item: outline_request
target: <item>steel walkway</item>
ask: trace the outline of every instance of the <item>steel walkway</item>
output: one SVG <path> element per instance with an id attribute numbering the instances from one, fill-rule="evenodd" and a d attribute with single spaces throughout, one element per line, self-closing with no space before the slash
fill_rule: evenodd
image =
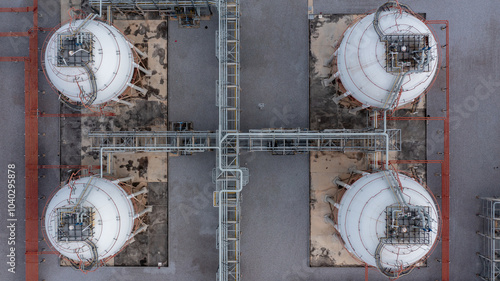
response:
<path id="1" fill-rule="evenodd" d="M 170 131 L 158 132 L 127 131 L 109 132 L 92 132 L 88 134 L 92 142 L 91 150 L 97 151 L 103 148 L 109 152 L 129 151 L 156 152 L 201 152 L 218 149 L 224 147 L 238 151 L 267 151 L 276 154 L 286 154 L 303 153 L 313 151 L 339 151 L 343 152 L 352 151 L 377 152 L 386 150 L 386 138 L 382 130 L 328 130 L 320 132 L 297 129 L 289 129 L 285 130 L 252 130 L 248 133 L 227 133 L 219 144 L 217 140 L 218 133 L 198 131 L 188 132 L 174 132 Z M 389 140 L 389 151 L 401 151 L 401 131 L 397 129 L 388 129 L 387 133 Z"/>

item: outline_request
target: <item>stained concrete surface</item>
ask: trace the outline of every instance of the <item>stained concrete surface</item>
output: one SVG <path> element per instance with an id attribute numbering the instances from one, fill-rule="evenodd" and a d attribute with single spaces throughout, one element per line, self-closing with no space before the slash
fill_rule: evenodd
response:
<path id="1" fill-rule="evenodd" d="M 496 67 L 500 59 L 496 51 L 500 3 L 494 0 L 483 1 L 479 4 L 464 0 L 449 0 L 434 2 L 415 0 L 410 5 L 417 11 L 426 12 L 428 19 L 450 19 L 452 118 L 451 149 L 451 280 L 474 280 L 481 267 L 475 253 L 482 244 L 475 232 L 480 229 L 480 222 L 475 215 L 481 207 L 475 196 L 498 195 L 497 184 L 500 179 L 500 171 L 492 168 L 499 165 L 500 148 L 494 140 L 500 137 L 498 128 L 500 98 L 495 93 L 499 87 L 500 70 Z M 251 166 L 251 181 L 244 193 L 245 210 L 255 210 L 243 214 L 244 223 L 242 268 L 244 280 L 361 280 L 365 277 L 362 269 L 334 268 L 311 269 L 307 266 L 308 246 L 307 241 L 308 213 L 307 178 L 308 158 L 304 156 L 276 157 L 258 154 Z M 242 58 L 246 66 L 242 72 L 246 128 L 270 127 L 269 120 L 286 120 L 275 124 L 288 127 L 307 126 L 307 70 L 307 1 L 246 1 L 242 3 L 242 45 Z M 57 257 L 50 255 L 40 256 L 47 259 L 40 266 L 40 278 L 48 280 L 135 280 L 139 279 L 160 280 L 213 280 L 217 268 L 214 231 L 217 217 L 212 206 L 200 210 L 200 225 L 186 225 L 181 211 L 170 203 L 170 231 L 170 262 L 168 268 L 104 268 L 90 275 L 57 267 Z M 199 54 L 211 54 L 197 59 L 194 55 L 186 60 L 190 65 L 181 65 L 173 70 L 171 64 L 169 77 L 180 77 L 178 89 L 182 89 L 190 81 L 197 81 L 190 87 L 200 91 L 185 91 L 183 99 L 195 99 L 194 114 L 177 108 L 179 119 L 206 120 L 195 123 L 201 128 L 212 129 L 217 125 L 214 95 L 200 96 L 201 90 L 213 91 L 217 67 L 210 49 L 214 50 L 213 33 L 193 39 L 192 33 L 169 26 L 169 37 L 175 32 L 176 39 L 194 44 Z M 23 65 L 1 62 L 0 69 L 3 79 L 1 85 L 5 101 L 0 106 L 2 136 L 2 167 L 9 162 L 19 163 L 17 171 L 21 176 L 18 183 L 19 198 L 23 198 L 24 148 L 23 115 Z M 170 184 L 175 179 L 177 188 L 169 190 L 170 202 L 182 202 L 188 206 L 195 206 L 191 202 L 193 193 L 211 198 L 211 191 L 201 192 L 200 185 L 211 181 L 210 175 L 203 174 L 214 166 L 214 153 L 205 153 L 184 158 L 180 157 L 169 163 Z M 376 8 L 385 1 L 315 0 L 314 7 L 315 13 L 362 13 Z M 42 160 L 47 164 L 57 164 L 59 157 L 52 147 L 59 128 L 57 119 L 41 118 L 40 131 L 52 137 L 40 137 L 40 152 L 48 152 Z M 428 114 L 441 117 L 444 81 L 438 80 L 428 98 Z M 58 16 L 57 1 L 45 0 L 39 2 L 44 27 L 56 26 Z M 46 169 L 40 171 L 40 195 L 45 195 L 58 185 L 59 171 Z M 431 258 L 429 268 L 416 270 L 407 280 L 440 280 L 440 264 Z M 5 264 L 0 271 L 1 280 L 24 280 L 23 247 L 17 249 L 19 256 L 19 273 L 12 275 L 6 271 L 4 254 L 0 255 L 0 264 Z M 295 204 L 280 203 L 280 208 L 272 207 L 277 201 L 256 200 L 262 195 L 274 195 L 278 193 L 265 189 L 273 180 L 279 188 L 280 194 Z M 437 144 L 443 140 L 436 132 L 440 125 L 429 121 L 428 140 L 437 143 L 433 148 L 428 146 L 429 159 L 439 158 Z M 274 252 L 279 259 L 262 259 L 267 250 L 259 244 L 269 237 L 280 237 Z M 2 31 L 22 29 L 18 19 L 13 15 L 0 14 Z M 41 102 L 41 109 L 49 113 L 58 111 L 59 104 L 56 97 L 46 94 Z M 290 219 L 262 224 L 253 214 L 266 215 L 272 210 L 276 219 L 284 214 Z M 429 168 L 428 184 L 432 188 L 440 183 L 439 164 Z M 0 3 L 2 7 L 27 5 L 29 1 L 14 0 Z M 369 271 L 369 280 L 385 280 L 377 271 Z M 268 111 L 261 117 L 257 105 L 260 101 L 265 103 Z M 21 199 L 17 208 L 19 217 L 24 217 L 24 204 Z M 185 59 L 190 50 L 181 45 L 177 50 Z M 17 234 L 18 241 L 25 240 L 22 225 Z M 49 88 L 40 75 L 40 90 Z M 201 228 L 209 236 L 199 241 Z M 0 212 L 0 220 L 5 222 L 6 212 Z M 5 254 L 7 245 L 2 243 L 0 251 Z M 18 45 L 19 52 L 24 52 L 26 45 Z M 5 200 L 8 193 L 0 193 L 0 200 Z M 197 253 L 202 253 L 197 262 L 192 262 Z M 169 52 L 169 57 L 176 56 L 173 47 Z M 0 181 L 6 182 L 6 174 L 1 174 Z M 198 266 L 202 261 L 206 263 L 202 269 Z M 290 208 L 295 216 L 289 218 Z M 28 23 L 30 16 L 23 16 Z M 282 110 L 289 103 L 290 109 Z M 217 27 L 214 21 L 209 27 Z M 436 272 L 432 276 L 424 272 Z"/>
<path id="2" fill-rule="evenodd" d="M 148 229 L 134 237 L 134 241 L 115 257 L 112 263 L 115 266 L 168 266 L 168 187 L 167 183 L 155 182 L 142 183 L 148 188 L 148 193 L 143 196 L 147 197 L 146 202 L 140 202 L 153 207 L 152 212 L 143 219 L 144 223 L 148 224 Z M 133 191 L 135 192 L 143 188 L 141 187 Z M 141 185 L 136 186 L 140 187 Z"/>
<path id="3" fill-rule="evenodd" d="M 361 104 L 349 98 L 342 99 L 338 106 L 332 99 L 345 92 L 343 86 L 335 80 L 330 86 L 323 86 L 322 80 L 327 79 L 337 71 L 336 62 L 335 58 L 332 63 L 325 66 L 325 62 L 329 59 L 335 50 L 336 45 L 341 39 L 344 31 L 359 15 L 321 15 L 315 17 L 309 21 L 310 46 L 309 67 L 309 125 L 311 129 L 319 130 L 335 128 L 340 129 L 344 128 L 349 129 L 361 129 L 370 126 L 368 115 L 368 111 L 364 110 L 354 114 L 348 113 L 349 109 L 357 107 Z"/>
<path id="4" fill-rule="evenodd" d="M 480 229 L 480 221 L 474 216 L 479 210 L 479 202 L 474 196 L 497 195 L 497 184 L 500 175 L 493 168 L 498 162 L 497 158 L 500 148 L 489 141 L 498 137 L 497 123 L 498 118 L 496 109 L 500 101 L 494 93 L 498 87 L 499 70 L 494 66 L 499 59 L 498 54 L 492 49 L 498 42 L 490 36 L 499 32 L 495 14 L 500 10 L 499 2 L 493 1 L 484 1 L 477 7 L 466 1 L 443 1 L 430 3 L 426 1 L 412 1 L 411 6 L 417 11 L 426 11 L 428 19 L 448 19 L 450 23 L 450 40 L 451 54 L 450 61 L 452 130 L 451 135 L 451 261 L 450 265 L 451 280 L 477 280 L 475 274 L 479 272 L 481 267 L 475 252 L 480 249 L 481 241 L 475 232 Z M 319 1 L 315 2 L 315 9 L 325 12 L 352 12 L 361 9 L 368 10 L 367 6 L 377 7 L 382 1 L 364 1 L 351 5 L 338 5 L 342 1 Z M 438 91 L 444 86 L 443 81 L 438 81 L 434 87 L 437 91 L 428 94 L 428 114 L 440 117 L 443 94 Z M 429 172 L 428 186 L 432 187 L 439 184 L 440 176 L 433 176 L 435 172 Z M 442 141 L 442 137 L 435 136 L 437 129 L 429 128 L 428 140 Z M 428 148 L 428 159 L 436 158 L 439 150 Z M 491 38 L 484 41 L 470 40 L 470 38 Z M 437 173 L 440 171 L 433 166 Z M 437 263 L 434 259 L 430 263 Z M 482 91 L 478 95 L 477 90 Z M 439 274 L 434 278 L 440 278 Z M 434 122 L 430 122 L 432 127 Z"/>
<path id="5" fill-rule="evenodd" d="M 113 24 L 123 32 L 132 43 L 141 51 L 147 55 L 147 58 L 142 58 L 140 65 L 147 69 L 152 71 L 152 74 L 148 76 L 142 72 L 136 72 L 136 85 L 149 91 L 145 95 L 134 90 L 131 98 L 138 96 L 153 101 L 160 101 L 166 104 L 167 96 L 167 40 L 168 22 L 163 19 L 158 19 L 152 16 L 152 13 L 148 13 L 146 17 L 136 17 L 139 19 L 121 19 L 126 17 L 119 14 L 115 15 L 120 20 L 114 20 Z"/>
<path id="6" fill-rule="evenodd" d="M 112 112 L 116 116 L 87 116 L 76 118 L 65 118 L 61 120 L 61 162 L 65 165 L 100 165 L 99 153 L 90 150 L 91 141 L 88 137 L 89 132 L 96 131 L 113 131 L 156 130 L 163 131 L 167 130 L 167 65 L 165 60 L 167 45 L 167 20 L 146 17 L 146 20 L 116 20 L 115 25 L 123 30 L 137 48 L 150 55 L 147 59 L 137 60 L 143 67 L 152 71 L 152 75 L 148 76 L 136 70 L 133 83 L 148 90 L 146 95 L 133 89 L 128 89 L 121 97 L 130 104 L 113 103 L 102 110 L 105 112 Z M 147 231 L 139 234 L 130 244 L 114 258 L 107 262 L 105 266 L 168 266 L 168 220 L 167 201 L 153 205 L 153 211 L 141 218 L 149 226 Z M 103 169 L 110 172 L 109 176 L 116 178 L 132 177 L 131 182 L 135 185 L 147 183 L 153 185 L 162 184 L 165 190 L 161 193 L 167 193 L 167 153 L 115 153 L 105 155 Z M 61 171 L 61 179 L 66 181 L 72 172 L 65 169 Z M 66 106 L 61 103 L 61 112 L 74 113 Z M 154 192 L 147 197 L 158 201 Z M 92 113 L 96 110 L 84 109 L 82 113 Z"/>
<path id="7" fill-rule="evenodd" d="M 354 177 L 346 170 L 350 167 L 355 166 L 359 169 L 366 170 L 370 167 L 368 160 L 362 153 L 320 152 L 314 152 L 310 154 L 310 264 L 311 267 L 353 266 L 365 266 L 345 249 L 343 241 L 333 227 L 324 221 L 324 216 L 328 215 L 337 222 L 336 213 L 330 204 L 324 201 L 325 196 L 329 196 L 338 203 L 346 189 L 339 189 L 333 182 L 336 177 L 349 184 L 355 181 L 359 177 Z"/>
<path id="8" fill-rule="evenodd" d="M 131 181 L 135 183 L 144 182 L 154 183 L 167 182 L 167 169 L 168 157 L 167 153 L 147 153 L 141 152 L 139 153 L 114 153 L 112 157 L 112 169 L 114 176 L 118 178 L 127 177 L 132 177 Z"/>

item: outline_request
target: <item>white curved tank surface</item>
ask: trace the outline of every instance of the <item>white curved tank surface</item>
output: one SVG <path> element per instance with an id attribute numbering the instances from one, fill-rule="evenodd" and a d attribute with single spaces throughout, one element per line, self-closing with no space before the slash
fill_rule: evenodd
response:
<path id="1" fill-rule="evenodd" d="M 390 171 L 382 171 L 361 177 L 347 189 L 338 206 L 337 228 L 345 244 L 346 249 L 367 264 L 392 273 L 392 277 L 399 276 L 392 272 L 399 272 L 412 267 L 417 262 L 425 258 L 435 243 L 439 230 L 439 213 L 433 198 L 427 189 L 410 177 Z M 390 182 L 398 186 L 400 181 L 402 200 L 397 199 L 397 195 L 391 187 Z"/>
<path id="2" fill-rule="evenodd" d="M 47 238 L 57 251 L 71 260 L 78 261 L 100 260 L 115 255 L 133 235 L 134 217 L 134 210 L 133 205 L 127 194 L 117 183 L 98 177 L 85 177 L 70 182 L 55 193 L 48 204 L 46 209 L 44 222 Z"/>
<path id="3" fill-rule="evenodd" d="M 44 67 L 47 77 L 55 88 L 72 102 L 80 102 L 87 105 L 99 105 L 116 99 L 125 91 L 133 77 L 134 65 L 134 57 L 129 42 L 121 32 L 114 27 L 99 21 L 87 20 L 74 20 L 60 27 L 49 40 L 45 48 L 44 61 Z"/>
<path id="4" fill-rule="evenodd" d="M 363 104 L 363 107 L 370 107 L 386 109 L 392 109 L 412 102 L 427 90 L 433 81 L 438 68 L 438 43 L 427 25 L 405 9 L 397 9 L 390 5 L 385 9 L 379 9 L 379 13 L 368 14 L 347 29 L 337 50 L 337 63 L 338 73 L 342 84 L 350 95 Z M 378 19 L 378 23 L 374 23 L 374 19 Z"/>

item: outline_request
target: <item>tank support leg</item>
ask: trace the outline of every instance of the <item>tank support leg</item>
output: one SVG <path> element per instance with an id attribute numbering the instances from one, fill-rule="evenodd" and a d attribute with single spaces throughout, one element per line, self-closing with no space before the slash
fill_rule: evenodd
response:
<path id="1" fill-rule="evenodd" d="M 330 77 L 330 78 L 322 80 L 322 83 L 324 87 L 332 86 L 331 85 L 332 83 L 338 76 L 339 78 L 340 72 L 337 72 Z"/>
<path id="2" fill-rule="evenodd" d="M 134 178 L 132 177 L 123 177 L 125 178 L 120 178 L 116 180 L 120 182 L 125 182 L 130 181 Z"/>
<path id="3" fill-rule="evenodd" d="M 333 60 L 337 55 L 338 50 L 334 50 L 336 51 L 326 60 L 324 62 L 323 66 L 326 67 L 331 67 L 332 61 L 333 63 Z"/>
<path id="4" fill-rule="evenodd" d="M 325 222 L 332 225 L 337 231 L 339 231 L 338 226 L 330 217 L 329 215 L 325 215 L 324 218 Z"/>
<path id="5" fill-rule="evenodd" d="M 147 57 L 147 55 L 136 47 L 131 43 L 129 42 L 130 47 L 134 49 L 137 53 L 138 54 L 142 57 L 145 58 Z"/>
<path id="6" fill-rule="evenodd" d="M 152 212 L 152 206 L 147 206 L 145 209 L 140 212 L 136 214 L 135 213 L 134 219 L 139 217 L 147 213 Z"/>
<path id="7" fill-rule="evenodd" d="M 351 173 L 354 173 L 359 174 L 365 176 L 365 175 L 369 175 L 371 173 L 363 171 L 359 170 L 358 170 L 356 166 L 353 166 L 351 167 L 347 170 Z"/>
<path id="8" fill-rule="evenodd" d="M 343 187 L 347 189 L 349 189 L 351 186 L 341 181 L 339 177 L 336 177 L 333 181 L 333 183 L 339 186 Z"/>
<path id="9" fill-rule="evenodd" d="M 140 70 L 145 74 L 147 75 L 145 76 L 150 76 L 152 75 L 152 71 L 150 70 L 148 70 L 138 64 L 134 63 L 134 67 L 138 68 Z"/>
<path id="10" fill-rule="evenodd" d="M 134 105 L 132 103 L 119 99 L 115 98 L 111 100 L 118 102 L 119 103 L 120 103 L 124 104 L 130 107 Z"/>
<path id="11" fill-rule="evenodd" d="M 351 95 L 352 94 L 348 91 L 343 94 L 333 98 L 331 99 L 337 104 L 339 104 L 342 99 Z"/>
<path id="12" fill-rule="evenodd" d="M 324 197 L 325 202 L 329 203 L 335 207 L 335 208 L 339 209 L 340 207 L 340 205 L 334 201 L 331 197 L 327 195 L 326 197 L 325 195 L 325 199 Z"/>
<path id="13" fill-rule="evenodd" d="M 133 233 L 132 237 L 134 237 L 138 234 L 146 230 L 147 230 L 148 226 L 149 225 L 145 225 L 143 226 L 138 229 Z"/>
<path id="14" fill-rule="evenodd" d="M 364 109 L 368 108 L 370 106 L 366 105 L 362 105 L 362 106 L 354 108 L 349 110 L 349 113 L 353 114 Z"/>
<path id="15" fill-rule="evenodd" d="M 127 84 L 127 85 L 132 88 L 140 92 L 145 95 L 148 91 L 146 89 L 142 88 L 130 83 Z"/>
<path id="16" fill-rule="evenodd" d="M 148 190 L 145 186 L 144 188 L 137 192 L 131 194 L 126 197 L 129 198 L 129 199 L 148 192 Z"/>

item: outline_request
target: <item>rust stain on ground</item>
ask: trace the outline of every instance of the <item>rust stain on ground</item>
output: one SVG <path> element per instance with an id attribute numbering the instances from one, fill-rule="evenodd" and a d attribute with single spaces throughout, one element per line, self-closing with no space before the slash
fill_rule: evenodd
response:
<path id="1" fill-rule="evenodd" d="M 147 54 L 147 59 L 142 59 L 143 66 L 152 71 L 152 76 L 146 76 L 141 72 L 137 74 L 138 81 L 137 85 L 148 90 L 146 96 L 132 89 L 131 97 L 149 98 L 147 100 L 167 102 L 167 40 L 168 32 L 166 20 L 115 20 L 113 24 L 123 31 L 126 35 L 135 46 L 143 52 Z"/>
<path id="2" fill-rule="evenodd" d="M 355 166 L 359 169 L 365 169 L 369 166 L 365 156 L 358 160 L 358 153 L 324 152 L 322 153 L 312 152 L 310 156 L 311 187 L 310 192 L 310 265 L 313 267 L 338 266 L 362 266 L 362 264 L 352 257 L 344 247 L 334 228 L 329 224 L 325 223 L 324 218 L 325 215 L 336 215 L 329 203 L 325 202 L 324 199 L 327 195 L 335 199 L 339 200 L 343 191 L 336 186 L 333 182 L 334 178 L 338 176 L 346 182 L 350 177 L 348 172 L 349 167 Z"/>
<path id="3" fill-rule="evenodd" d="M 149 131 L 153 130 L 162 131 L 167 130 L 168 119 L 167 110 L 167 63 L 166 59 L 167 41 L 167 20 L 115 20 L 114 25 L 121 30 L 134 44 L 137 48 L 148 55 L 147 59 L 142 59 L 142 65 L 153 72 L 151 76 L 146 76 L 141 72 L 136 72 L 135 84 L 149 91 L 144 95 L 132 89 L 127 90 L 123 97 L 131 106 L 118 103 L 109 108 L 117 116 L 109 117 L 81 117 L 81 149 L 82 165 L 99 165 L 99 156 L 97 152 L 90 152 L 91 142 L 87 134 L 92 131 L 131 131 L 142 130 Z M 115 177 L 122 177 L 133 176 L 135 182 L 166 182 L 167 176 L 167 154 L 137 154 L 130 153 L 118 158 L 116 153 L 110 163 L 116 174 Z"/>

